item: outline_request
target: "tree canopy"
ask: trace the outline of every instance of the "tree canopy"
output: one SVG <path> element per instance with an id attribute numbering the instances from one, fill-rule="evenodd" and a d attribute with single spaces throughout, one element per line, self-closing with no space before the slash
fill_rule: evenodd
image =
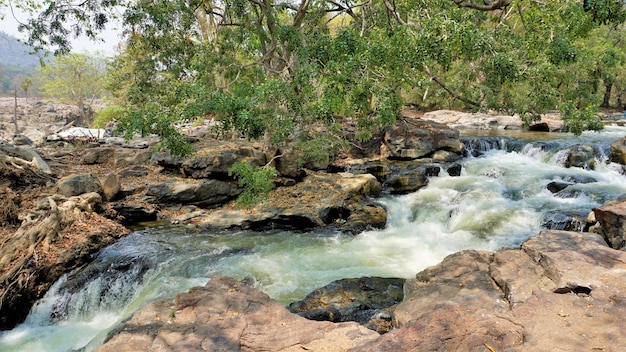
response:
<path id="1" fill-rule="evenodd" d="M 621 103 L 626 83 L 624 75 L 624 6 L 621 0 L 574 1 L 498 0 L 197 0 L 84 1 L 77 5 L 67 1 L 45 1 L 39 9 L 32 1 L 13 0 L 15 4 L 36 10 L 40 14 L 21 27 L 29 31 L 31 44 L 41 47 L 54 46 L 60 54 L 69 51 L 71 36 L 83 33 L 94 37 L 112 17 L 119 16 L 125 27 L 125 49 L 111 61 L 109 89 L 128 110 L 122 125 L 128 132 L 157 133 L 165 136 L 174 151 L 182 140 L 173 127 L 174 122 L 210 114 L 216 117 L 225 131 L 234 128 L 250 138 L 264 137 L 276 144 L 293 138 L 306 143 L 323 140 L 317 147 L 332 148 L 343 137 L 339 122 L 349 119 L 359 127 L 357 137 L 366 140 L 377 127 L 394 122 L 405 102 L 425 106 L 494 110 L 519 114 L 529 123 L 548 110 L 559 109 L 571 132 L 602 128 L 595 117 L 599 106 Z"/>

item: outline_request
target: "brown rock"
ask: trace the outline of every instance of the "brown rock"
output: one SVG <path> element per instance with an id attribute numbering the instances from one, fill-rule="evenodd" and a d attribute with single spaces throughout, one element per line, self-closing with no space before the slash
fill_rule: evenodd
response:
<path id="1" fill-rule="evenodd" d="M 624 165 L 626 165 L 626 136 L 625 136 L 611 144 L 611 161 Z"/>
<path id="2" fill-rule="evenodd" d="M 193 289 L 191 293 L 177 299 L 180 310 L 168 302 L 159 302 L 151 304 L 135 314 L 131 320 L 125 324 L 124 329 L 96 351 L 102 352 L 147 351 L 299 351 L 305 350 L 325 351 L 335 351 L 346 350 L 360 344 L 378 338 L 378 334 L 355 323 L 336 323 L 311 321 L 290 313 L 281 305 L 264 294 L 230 278 L 213 277 L 205 287 Z"/>
<path id="3" fill-rule="evenodd" d="M 619 249 L 623 248 L 626 244 L 626 227 L 624 226 L 626 222 L 626 202 L 621 202 L 617 203 L 608 203 L 600 207 L 593 209 L 596 220 L 601 224 L 601 232 L 606 240 L 612 248 Z"/>
<path id="4" fill-rule="evenodd" d="M 116 198 L 119 193 L 121 189 L 121 183 L 119 178 L 116 174 L 112 173 L 107 175 L 101 183 L 103 188 L 103 197 L 105 201 L 110 201 Z"/>

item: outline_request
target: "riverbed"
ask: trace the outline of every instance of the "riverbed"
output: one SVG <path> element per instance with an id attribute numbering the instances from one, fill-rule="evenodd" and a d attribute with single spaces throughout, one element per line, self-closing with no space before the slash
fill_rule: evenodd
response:
<path id="1" fill-rule="evenodd" d="M 569 213 L 586 214 L 599 205 L 626 192 L 626 179 L 620 166 L 607 162 L 608 145 L 626 134 L 625 127 L 607 126 L 603 132 L 587 132 L 577 138 L 570 134 L 509 132 L 483 133 L 490 136 L 475 143 L 475 156 L 464 159 L 461 176 L 452 177 L 443 173 L 430 179 L 428 185 L 416 192 L 399 196 L 386 195 L 378 199 L 388 210 L 388 223 L 385 229 L 365 232 L 355 236 L 333 232 L 292 232 L 277 230 L 262 232 L 209 232 L 182 226 L 160 226 L 137 231 L 100 252 L 91 264 L 65 276 L 37 303 L 24 323 L 12 330 L 0 333 L 0 351 L 56 351 L 91 350 L 102 344 L 107 335 L 138 309 L 148 303 L 159 299 L 172 300 L 175 294 L 206 283 L 213 274 L 231 276 L 257 288 L 284 304 L 301 299 L 309 292 L 336 279 L 366 276 L 400 277 L 408 278 L 427 267 L 436 264 L 449 254 L 466 249 L 496 251 L 503 248 L 516 247 L 548 225 L 557 214 Z M 579 143 L 593 145 L 596 151 L 596 170 L 564 167 L 567 148 Z M 552 182 L 571 183 L 566 192 L 552 193 L 547 187 Z"/>

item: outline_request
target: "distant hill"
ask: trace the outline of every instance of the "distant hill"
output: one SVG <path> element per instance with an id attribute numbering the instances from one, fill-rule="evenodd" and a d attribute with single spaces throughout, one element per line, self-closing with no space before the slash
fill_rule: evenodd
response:
<path id="1" fill-rule="evenodd" d="M 21 67 L 28 68 L 34 68 L 40 64 L 40 60 L 38 56 L 30 54 L 28 53 L 32 51 L 32 48 L 19 41 L 18 39 L 0 31 L 0 65 Z"/>

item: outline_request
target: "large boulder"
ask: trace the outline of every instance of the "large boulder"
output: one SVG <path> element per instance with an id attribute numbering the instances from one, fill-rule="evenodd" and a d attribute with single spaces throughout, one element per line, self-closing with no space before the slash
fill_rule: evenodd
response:
<path id="1" fill-rule="evenodd" d="M 568 152 L 567 158 L 565 164 L 566 167 L 576 167 L 594 170 L 596 161 L 593 147 L 586 145 L 579 144 L 570 148 Z"/>
<path id="2" fill-rule="evenodd" d="M 139 165 L 146 164 L 151 159 L 152 155 L 152 151 L 148 150 L 120 148 L 116 150 L 114 164 L 116 169 L 125 168 L 132 165 Z"/>
<path id="3" fill-rule="evenodd" d="M 234 142 L 230 143 L 222 141 L 222 143 L 216 142 L 197 151 L 196 155 L 183 161 L 180 166 L 180 170 L 185 176 L 198 179 L 210 178 L 211 179 L 225 180 L 230 179 L 229 172 L 234 163 L 243 161 L 255 166 L 262 166 L 266 164 L 266 155 L 261 149 L 259 145 L 241 142 Z"/>
<path id="4" fill-rule="evenodd" d="M 67 197 L 76 196 L 87 193 L 95 192 L 103 196 L 103 188 L 101 182 L 95 174 L 73 174 L 61 178 L 57 183 L 57 192 L 62 195 Z"/>
<path id="5" fill-rule="evenodd" d="M 103 189 L 103 197 L 105 201 L 112 201 L 117 197 L 121 190 L 121 183 L 120 179 L 117 174 L 113 173 L 109 173 L 111 174 L 106 175 L 101 182 Z"/>
<path id="6" fill-rule="evenodd" d="M 214 277 L 203 287 L 192 288 L 190 292 L 178 294 L 174 303 L 168 302 L 157 302 L 149 305 L 138 312 L 125 324 L 123 329 L 96 352 L 113 352 L 162 350 L 167 351 L 339 351 L 345 351 L 362 343 L 376 339 L 378 334 L 353 322 L 336 324 L 329 322 L 311 321 L 291 313 L 279 303 L 270 299 L 267 295 L 230 278 Z"/>
<path id="7" fill-rule="evenodd" d="M 623 277 L 626 252 L 610 249 L 601 237 L 595 234 L 559 231 L 545 231 L 525 242 L 520 250 L 506 250 L 496 253 L 465 251 L 451 255 L 441 263 L 418 274 L 405 285 L 405 300 L 394 310 L 398 328 L 376 341 L 365 345 L 356 351 L 376 350 L 381 351 L 404 350 L 484 350 L 488 345 L 490 350 L 522 351 L 537 350 L 592 350 L 598 346 L 609 346 L 616 351 L 626 348 L 626 342 L 622 339 L 624 328 L 620 322 L 626 311 L 626 282 Z"/>
<path id="8" fill-rule="evenodd" d="M 459 154 L 463 153 L 463 145 L 459 139 L 459 131 L 448 127 L 448 126 L 431 121 L 417 119 L 401 118 L 386 130 L 383 141 L 389 159 L 409 160 L 422 158 L 430 156 L 438 150 L 444 150 L 453 152 Z"/>
<path id="9" fill-rule="evenodd" d="M 147 190 L 146 195 L 153 197 L 155 202 L 159 203 L 174 204 L 191 204 L 206 207 L 210 207 L 222 204 L 233 199 L 243 191 L 235 183 L 216 180 L 202 180 L 198 182 L 168 181 L 155 184 L 149 185 Z"/>
<path id="10" fill-rule="evenodd" d="M 626 165 L 626 136 L 625 136 L 611 144 L 611 161 L 618 163 L 622 165 Z"/>

